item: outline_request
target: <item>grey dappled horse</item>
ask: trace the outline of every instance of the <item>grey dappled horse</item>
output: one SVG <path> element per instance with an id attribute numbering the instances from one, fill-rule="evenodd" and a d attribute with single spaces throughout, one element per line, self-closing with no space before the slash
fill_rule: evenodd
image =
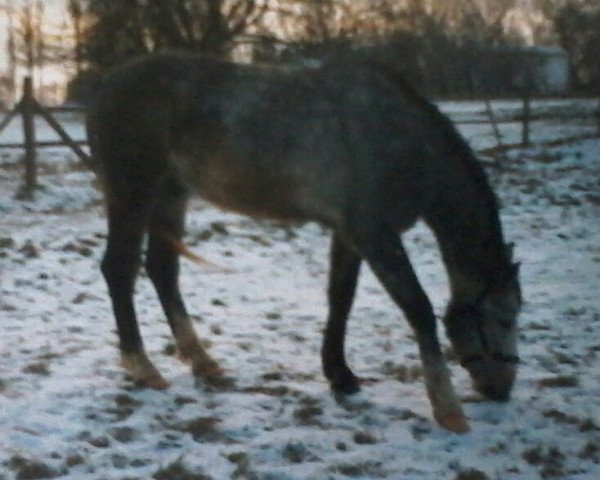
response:
<path id="1" fill-rule="evenodd" d="M 344 336 L 362 260 L 368 264 L 413 328 L 423 364 L 424 378 L 434 417 L 442 427 L 461 433 L 469 429 L 460 402 L 453 389 L 436 332 L 436 321 L 432 307 L 412 268 L 399 235 L 422 218 L 436 236 L 449 277 L 452 295 L 444 321 L 452 345 L 479 392 L 492 399 L 507 400 L 517 372 L 517 317 L 521 303 L 517 268 L 503 239 L 496 198 L 474 154 L 446 117 L 403 82 L 400 76 L 380 64 L 333 60 L 318 67 L 292 68 L 238 65 L 194 55 L 173 53 L 147 56 L 114 70 L 106 79 L 88 120 L 89 141 L 106 197 L 109 235 L 102 270 L 108 286 L 117 323 L 123 363 L 131 377 L 144 386 L 163 389 L 167 383 L 145 354 L 133 306 L 134 283 L 141 263 L 143 237 L 149 235 L 144 265 L 157 291 L 181 354 L 191 360 L 196 376 L 220 375 L 219 367 L 202 346 L 184 306 L 178 286 L 178 253 L 174 246 L 183 236 L 186 201 L 192 192 L 220 207 L 253 216 L 295 222 L 316 221 L 332 230 L 331 264 L 328 289 L 329 311 L 322 349 L 323 370 L 335 392 L 354 393 L 360 385 L 344 359 Z"/>

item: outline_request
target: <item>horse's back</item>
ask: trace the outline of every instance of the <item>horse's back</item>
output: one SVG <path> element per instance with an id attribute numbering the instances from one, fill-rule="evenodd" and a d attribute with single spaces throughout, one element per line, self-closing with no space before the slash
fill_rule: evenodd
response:
<path id="1" fill-rule="evenodd" d="M 191 54 L 161 54 L 142 58 L 117 69 L 105 81 L 103 91 L 90 116 L 90 141 L 109 176 L 118 177 L 175 172 L 182 182 L 208 200 L 223 207 L 251 215 L 296 220 L 317 220 L 327 224 L 339 224 L 352 208 L 392 216 L 397 223 L 411 223 L 443 175 L 444 165 L 432 165 L 435 156 L 430 153 L 441 141 L 430 124 L 437 114 L 426 108 L 411 93 L 396 85 L 380 70 L 366 63 L 336 62 L 309 68 L 262 67 L 234 64 Z"/>

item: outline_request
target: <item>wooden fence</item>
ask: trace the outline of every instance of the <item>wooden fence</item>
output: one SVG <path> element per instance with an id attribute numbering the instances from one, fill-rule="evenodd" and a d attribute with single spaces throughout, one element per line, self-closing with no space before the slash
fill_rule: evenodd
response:
<path id="1" fill-rule="evenodd" d="M 456 126 L 467 125 L 489 125 L 496 143 L 492 146 L 477 148 L 477 154 L 485 156 L 492 156 L 501 161 L 505 152 L 533 145 L 540 147 L 552 147 L 587 139 L 600 138 L 600 99 L 595 107 L 594 100 L 580 100 L 589 104 L 585 107 L 580 106 L 578 111 L 557 111 L 559 106 L 549 107 L 536 106 L 528 101 L 522 103 L 520 107 L 511 109 L 508 113 L 501 107 L 496 106 L 494 112 L 490 101 L 485 100 L 485 109 L 477 114 L 467 114 L 471 118 L 460 118 L 465 115 L 449 110 L 444 111 L 454 122 Z M 532 140 L 532 134 L 540 130 L 534 126 L 545 122 L 551 126 L 562 125 L 572 127 L 577 124 L 582 131 L 567 133 L 561 133 L 551 138 Z M 515 140 L 514 134 L 509 141 L 502 132 L 500 126 L 519 124 L 521 128 L 520 139 Z M 565 103 L 571 99 L 564 99 Z"/>
<path id="2" fill-rule="evenodd" d="M 76 140 L 71 137 L 51 113 L 51 111 L 78 111 L 82 109 L 74 108 L 69 109 L 61 108 L 52 109 L 41 106 L 34 96 L 31 77 L 25 77 L 23 84 L 23 96 L 16 106 L 12 109 L 0 123 L 0 134 L 14 118 L 21 116 L 23 131 L 23 143 L 0 143 L 0 148 L 24 148 L 24 183 L 21 193 L 21 197 L 30 197 L 37 186 L 37 148 L 65 146 L 70 148 L 86 166 L 90 167 L 90 157 L 81 147 L 87 144 L 87 140 Z M 35 116 L 41 116 L 57 134 L 62 141 L 36 141 Z"/>

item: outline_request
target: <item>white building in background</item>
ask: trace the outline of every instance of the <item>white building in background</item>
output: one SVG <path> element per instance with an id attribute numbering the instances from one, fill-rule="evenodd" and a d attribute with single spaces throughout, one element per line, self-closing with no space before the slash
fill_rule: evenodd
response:
<path id="1" fill-rule="evenodd" d="M 529 49 L 533 63 L 534 73 L 534 82 L 537 88 L 540 93 L 553 94 L 563 93 L 568 90 L 570 79 L 570 71 L 569 58 L 566 51 L 558 47 L 543 47 L 537 46 Z"/>
<path id="2" fill-rule="evenodd" d="M 513 85 L 522 90 L 529 83 L 532 93 L 542 95 L 555 95 L 567 92 L 570 86 L 570 64 L 567 52 L 560 47 L 544 46 L 532 46 L 506 50 L 510 55 L 504 58 L 512 58 L 513 70 Z"/>

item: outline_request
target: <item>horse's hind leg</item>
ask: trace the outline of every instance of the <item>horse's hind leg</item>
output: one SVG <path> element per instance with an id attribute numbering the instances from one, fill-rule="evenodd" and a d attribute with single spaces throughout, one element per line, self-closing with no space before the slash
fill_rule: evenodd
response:
<path id="1" fill-rule="evenodd" d="M 359 231 L 350 233 L 356 247 L 397 305 L 402 309 L 416 336 L 423 365 L 424 377 L 428 395 L 432 405 L 434 417 L 441 426 L 458 433 L 469 431 L 468 423 L 451 383 L 448 369 L 444 360 L 436 333 L 436 322 L 432 307 L 415 274 L 400 239 L 395 232 L 382 229 L 365 229 L 363 224 Z"/>
<path id="2" fill-rule="evenodd" d="M 351 394 L 359 391 L 359 381 L 346 364 L 344 352 L 344 344 L 347 320 L 355 293 L 361 258 L 355 253 L 334 234 L 332 241 L 328 291 L 329 311 L 322 349 L 322 357 L 324 373 L 330 382 L 332 389 L 336 392 Z"/>
<path id="3" fill-rule="evenodd" d="M 220 368 L 204 349 L 196 333 L 185 307 L 178 284 L 179 266 L 179 256 L 172 243 L 181 241 L 184 229 L 184 221 L 187 198 L 185 191 L 178 185 L 174 179 L 168 179 L 163 186 L 160 196 L 154 208 L 150 222 L 148 250 L 146 256 L 146 270 L 154 285 L 175 338 L 179 353 L 183 359 L 191 361 L 195 376 L 213 376 L 221 373 Z"/>
<path id="4" fill-rule="evenodd" d="M 138 208 L 141 204 L 135 207 L 124 201 L 118 201 L 112 200 L 108 206 L 108 239 L 106 251 L 101 265 L 102 271 L 108 287 L 117 324 L 122 362 L 128 373 L 136 383 L 151 388 L 161 389 L 168 387 L 167 383 L 150 361 L 145 352 L 140 334 L 133 303 L 134 286 L 141 262 L 141 246 L 147 223 L 147 216 Z"/>

